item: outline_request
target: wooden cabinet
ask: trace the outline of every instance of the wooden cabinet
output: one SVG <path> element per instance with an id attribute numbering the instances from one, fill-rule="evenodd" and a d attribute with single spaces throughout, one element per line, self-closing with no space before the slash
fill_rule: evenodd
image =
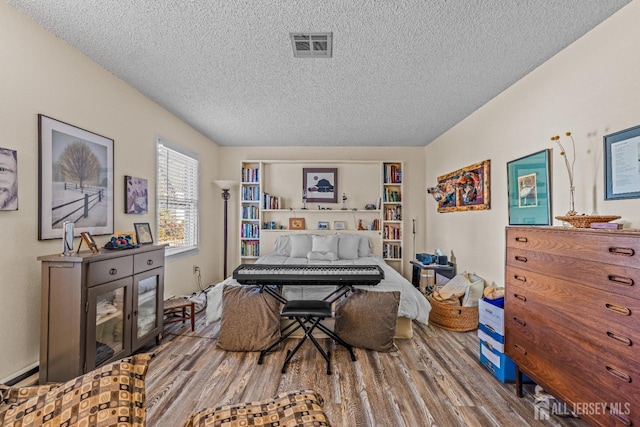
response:
<path id="1" fill-rule="evenodd" d="M 507 227 L 506 235 L 505 353 L 514 360 L 518 369 L 566 404 L 584 419 L 595 425 L 609 426 L 640 425 L 640 358 L 640 244 L 640 232 L 547 227 Z"/>
<path id="2" fill-rule="evenodd" d="M 165 245 L 151 245 L 133 249 L 110 251 L 102 250 L 95 255 L 88 251 L 64 257 L 59 254 L 39 257 L 42 264 L 40 362 L 40 383 L 61 382 L 82 374 L 104 364 L 131 354 L 152 340 L 160 338 L 163 326 L 164 260 Z"/>

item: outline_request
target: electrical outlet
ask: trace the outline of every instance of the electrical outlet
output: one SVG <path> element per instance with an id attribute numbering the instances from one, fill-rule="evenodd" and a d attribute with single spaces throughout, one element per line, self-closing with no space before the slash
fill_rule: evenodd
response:
<path id="1" fill-rule="evenodd" d="M 198 274 L 200 271 L 200 267 L 196 265 L 194 265 L 193 268 L 193 274 Z"/>

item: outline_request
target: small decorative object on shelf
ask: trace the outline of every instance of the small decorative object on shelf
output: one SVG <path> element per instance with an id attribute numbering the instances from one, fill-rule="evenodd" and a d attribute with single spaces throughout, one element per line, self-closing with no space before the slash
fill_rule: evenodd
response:
<path id="1" fill-rule="evenodd" d="M 575 209 L 575 199 L 574 195 L 575 191 L 574 182 L 574 169 L 576 156 L 575 141 L 570 131 L 564 134 L 571 139 L 572 155 L 571 160 L 560 140 L 560 136 L 558 135 L 551 137 L 551 140 L 556 142 L 560 148 L 560 154 L 563 158 L 568 174 L 569 179 L 570 201 L 570 210 L 563 216 L 557 216 L 554 218 L 565 222 L 576 228 L 590 228 L 592 223 L 606 223 L 622 217 L 614 215 L 592 215 L 578 214 Z"/>
<path id="2" fill-rule="evenodd" d="M 346 193 L 343 193 L 342 198 L 342 210 L 347 210 L 346 204 L 347 200 L 347 198 Z"/>

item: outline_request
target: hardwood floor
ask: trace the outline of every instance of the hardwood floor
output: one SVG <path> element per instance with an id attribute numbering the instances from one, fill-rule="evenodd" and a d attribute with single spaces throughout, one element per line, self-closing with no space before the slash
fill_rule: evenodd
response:
<path id="1" fill-rule="evenodd" d="M 265 399 L 283 391 L 308 388 L 316 389 L 325 398 L 325 412 L 334 427 L 351 426 L 417 427 L 422 426 L 586 426 L 580 419 L 553 417 L 547 421 L 535 420 L 532 386 L 527 386 L 525 398 L 515 397 L 515 384 L 502 384 L 479 364 L 477 332 L 455 333 L 415 322 L 413 339 L 396 340 L 398 352 L 384 353 L 355 349 L 357 361 L 352 362 L 345 348 L 331 344 L 333 373 L 327 376 L 325 362 L 310 342 L 306 342 L 291 362 L 286 374 L 280 372 L 287 348 L 292 349 L 297 340 L 290 339 L 283 349 L 266 356 L 263 365 L 256 365 L 259 353 L 229 352 L 216 348 L 217 324 L 205 326 L 203 316 L 199 316 L 195 332 L 190 332 L 190 326 L 179 323 L 167 326 L 162 344 L 148 350 L 156 353 L 147 376 L 147 424 L 152 427 L 181 426 L 192 412 L 217 405 Z M 327 340 L 321 339 L 320 344 L 327 346 Z"/>

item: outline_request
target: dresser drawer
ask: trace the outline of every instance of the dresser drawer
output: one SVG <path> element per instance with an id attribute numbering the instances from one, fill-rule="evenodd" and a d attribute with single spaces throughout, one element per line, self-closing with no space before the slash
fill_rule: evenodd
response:
<path id="1" fill-rule="evenodd" d="M 87 286 L 93 286 L 108 282 L 132 275 L 133 273 L 133 256 L 124 256 L 121 257 L 95 262 L 88 264 Z"/>
<path id="2" fill-rule="evenodd" d="M 524 270 L 543 273 L 545 275 L 581 284 L 603 290 L 609 293 L 614 293 L 640 299 L 640 268 L 631 267 L 609 264 L 564 256 L 515 248 L 506 248 L 506 267 L 513 267 Z M 505 282 L 521 282 L 526 281 L 526 275 L 517 275 L 507 272 Z"/>
<path id="3" fill-rule="evenodd" d="M 526 283 L 515 280 L 507 282 L 505 292 L 506 320 L 513 321 L 514 310 L 518 308 L 538 314 L 558 327 L 578 332 L 587 340 L 633 358 L 640 353 L 640 300 L 626 297 L 565 281 L 546 277 L 538 273 L 524 271 L 511 267 L 507 267 L 507 275 L 525 277 Z"/>
<path id="4" fill-rule="evenodd" d="M 575 331 L 566 331 L 566 335 L 562 330 L 551 327 L 542 314 L 524 311 L 520 313 L 513 313 L 517 320 L 508 319 L 506 324 L 507 330 L 505 337 L 505 353 L 517 363 L 523 355 L 533 355 L 538 359 L 548 360 L 566 369 L 563 376 L 572 375 L 574 380 L 568 382 L 570 387 L 573 382 L 583 382 L 586 387 L 596 387 L 602 390 L 611 390 L 611 396 L 615 396 L 626 401 L 640 402 L 640 361 L 623 357 L 607 348 L 582 341 Z"/>
<path id="5" fill-rule="evenodd" d="M 142 272 L 155 268 L 160 267 L 164 265 L 164 257 L 165 253 L 164 249 L 158 250 L 133 255 L 134 270 L 134 274 Z"/>
<path id="6" fill-rule="evenodd" d="M 506 232 L 506 247 L 511 248 L 546 253 L 573 258 L 577 258 L 609 264 L 632 267 L 640 266 L 640 233 L 636 233 L 621 231 L 613 232 L 606 230 L 598 230 L 555 227 L 534 228 L 530 227 L 507 227 Z"/>
<path id="7" fill-rule="evenodd" d="M 508 330 L 506 338 L 506 353 L 523 372 L 542 383 L 545 390 L 567 404 L 568 409 L 576 411 L 581 418 L 589 420 L 598 425 L 616 427 L 628 425 L 640 425 L 640 417 L 634 396 L 621 394 L 613 388 L 605 386 L 590 372 L 586 372 L 574 369 L 574 359 L 576 355 L 571 353 L 571 349 L 562 350 L 545 348 L 530 341 L 532 337 Z"/>

